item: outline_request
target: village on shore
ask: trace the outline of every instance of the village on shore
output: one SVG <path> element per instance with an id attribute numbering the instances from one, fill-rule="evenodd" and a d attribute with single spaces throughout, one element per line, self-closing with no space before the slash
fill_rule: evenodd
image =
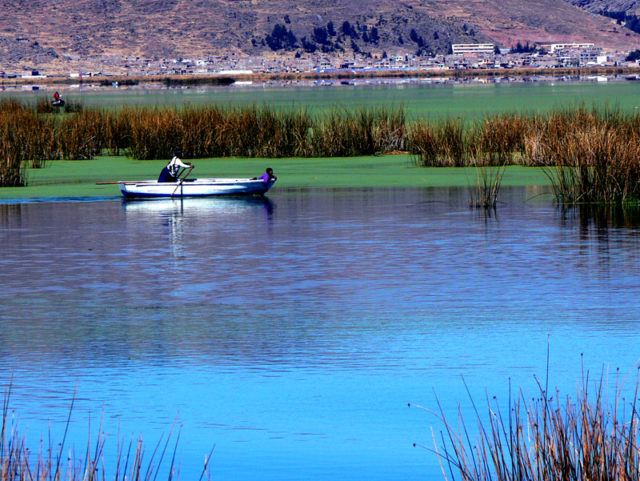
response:
<path id="1" fill-rule="evenodd" d="M 453 44 L 449 54 L 429 56 L 412 54 L 392 55 L 382 52 L 365 55 L 344 55 L 315 53 L 299 55 L 267 54 L 260 56 L 250 56 L 235 54 L 197 58 L 164 59 L 107 55 L 81 61 L 84 68 L 69 72 L 49 71 L 45 68 L 31 68 L 20 72 L 0 71 L 0 81 L 5 85 L 12 80 L 59 79 L 63 78 L 75 80 L 97 77 L 143 77 L 199 75 L 216 76 L 227 76 L 238 78 L 260 75 L 314 74 L 338 77 L 342 76 L 383 73 L 401 75 L 410 75 L 420 72 L 466 72 L 471 73 L 475 70 L 505 72 L 521 70 L 544 70 L 582 68 L 637 68 L 640 57 L 640 50 L 626 51 L 607 49 L 591 43 L 542 43 L 519 45 L 509 49 L 499 48 L 493 44 Z"/>

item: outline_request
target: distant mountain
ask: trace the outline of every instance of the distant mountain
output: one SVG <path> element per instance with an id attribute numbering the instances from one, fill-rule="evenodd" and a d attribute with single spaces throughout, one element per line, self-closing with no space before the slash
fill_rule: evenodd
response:
<path id="1" fill-rule="evenodd" d="M 615 20 L 616 24 L 629 30 L 640 33 L 640 2 L 636 0 L 567 0 L 574 5 L 591 13 Z M 640 45 L 636 45 L 637 49 Z"/>
<path id="2" fill-rule="evenodd" d="M 640 2 L 637 0 L 567 0 L 572 4 L 592 13 L 600 14 L 602 12 L 623 12 L 636 15 L 640 14 Z"/>
<path id="3" fill-rule="evenodd" d="M 308 52 L 324 52 L 330 55 L 341 54 L 446 53 L 452 43 L 494 42 L 508 48 L 518 42 L 555 41 L 589 41 L 606 47 L 634 49 L 640 45 L 640 36 L 615 19 L 593 14 L 590 6 L 576 6 L 564 0 L 345 0 L 58 0 L 0 0 L 0 70 L 9 71 L 25 68 L 64 72 L 84 66 L 102 66 L 108 71 L 122 64 L 122 57 L 168 58 L 203 57 L 218 55 L 299 55 Z M 635 2 L 620 0 L 572 0 L 577 3 L 616 2 L 630 4 Z"/>

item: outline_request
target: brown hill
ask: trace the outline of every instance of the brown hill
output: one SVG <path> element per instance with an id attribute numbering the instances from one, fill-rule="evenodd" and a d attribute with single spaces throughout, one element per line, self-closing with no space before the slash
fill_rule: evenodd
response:
<path id="1" fill-rule="evenodd" d="M 590 12 L 598 14 L 605 11 L 612 12 L 623 12 L 628 14 L 639 15 L 640 13 L 640 2 L 637 0 L 569 0 L 572 4 Z"/>
<path id="2" fill-rule="evenodd" d="M 590 41 L 602 46 L 629 49 L 638 48 L 640 36 L 607 18 L 589 13 L 563 0 L 371 0 L 367 2 L 329 0 L 58 0 L 0 0 L 0 70 L 10 71 L 22 68 L 37 68 L 43 71 L 66 71 L 83 65 L 118 64 L 123 56 L 166 58 L 203 57 L 223 54 L 256 55 L 267 53 L 281 54 L 316 50 L 331 54 L 343 52 L 397 52 L 446 53 L 451 43 L 491 41 L 503 46 L 529 41 Z"/>

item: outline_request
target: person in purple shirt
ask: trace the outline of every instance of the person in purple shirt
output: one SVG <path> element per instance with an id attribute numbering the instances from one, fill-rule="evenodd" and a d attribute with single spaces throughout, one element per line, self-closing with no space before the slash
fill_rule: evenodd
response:
<path id="1" fill-rule="evenodd" d="M 264 174 L 257 178 L 252 179 L 255 180 L 259 180 L 257 179 L 263 180 L 264 183 L 267 184 L 271 181 L 274 181 L 278 178 L 273 174 L 273 169 L 269 167 L 270 168 L 266 168 L 266 170 Z"/>

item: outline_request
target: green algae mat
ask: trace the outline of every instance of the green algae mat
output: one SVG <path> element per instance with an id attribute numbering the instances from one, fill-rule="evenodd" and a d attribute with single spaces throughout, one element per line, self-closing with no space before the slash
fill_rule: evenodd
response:
<path id="1" fill-rule="evenodd" d="M 259 159 L 233 158 L 197 159 L 192 161 L 196 166 L 190 177 L 253 177 L 262 174 L 266 167 L 272 167 L 279 180 L 269 195 L 283 189 L 335 188 L 450 187 L 475 186 L 478 173 L 475 168 L 419 168 L 409 154 L 391 155 L 338 158 L 312 158 Z M 50 161 L 43 169 L 29 169 L 27 177 L 28 187 L 0 188 L 0 200 L 25 199 L 114 197 L 120 195 L 118 185 L 96 185 L 97 182 L 155 179 L 168 160 L 137 161 L 122 157 L 103 156 L 92 160 L 82 161 Z M 548 185 L 549 181 L 541 169 L 513 166 L 506 169 L 502 186 L 523 186 Z"/>

